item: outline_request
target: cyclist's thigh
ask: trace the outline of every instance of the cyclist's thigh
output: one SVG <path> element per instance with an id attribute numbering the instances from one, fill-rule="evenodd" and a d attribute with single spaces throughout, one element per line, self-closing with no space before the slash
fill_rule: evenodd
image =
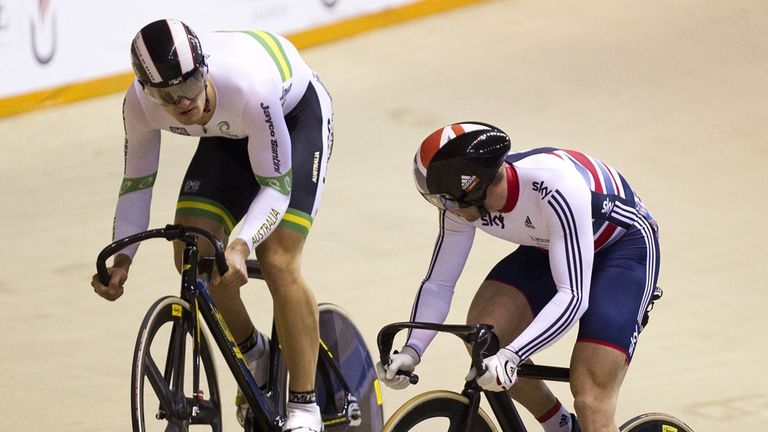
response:
<path id="1" fill-rule="evenodd" d="M 304 95 L 295 108 L 285 117 L 291 138 L 292 148 L 292 187 L 290 203 L 280 226 L 306 236 L 311 228 L 314 219 L 317 213 L 323 190 L 333 141 L 333 126 L 330 99 L 322 85 L 315 81 L 310 83 Z"/>
<path id="2" fill-rule="evenodd" d="M 305 241 L 305 235 L 289 228 L 281 224 L 265 239 L 255 248 L 255 253 L 261 265 L 263 276 L 271 291 L 282 287 L 289 287 L 295 284 L 295 279 L 300 277 L 300 267 L 301 255 Z"/>
<path id="3" fill-rule="evenodd" d="M 247 138 L 238 140 L 219 137 L 203 137 L 200 141 L 196 152 L 191 161 L 181 186 L 177 204 L 175 222 L 200 227 L 210 231 L 226 244 L 229 235 L 236 224 L 245 214 L 259 189 L 250 164 L 247 149 Z M 200 242 L 201 252 L 208 255 L 212 252 L 206 242 Z"/>
<path id="4" fill-rule="evenodd" d="M 177 214 L 174 223 L 188 226 L 201 228 L 209 232 L 221 240 L 225 248 L 227 244 L 227 238 L 225 226 L 220 222 L 206 217 L 182 215 Z M 181 261 L 184 247 L 184 243 L 178 240 L 173 242 L 174 250 L 174 261 L 178 271 L 181 269 Z M 199 256 L 212 256 L 214 251 L 212 246 L 206 241 L 198 242 Z"/>
<path id="5" fill-rule="evenodd" d="M 491 270 L 473 299 L 468 315 L 468 323 L 478 323 L 482 322 L 492 324 L 502 346 L 506 345 L 519 335 L 555 294 L 555 285 L 551 275 L 547 252 L 533 247 L 521 246 L 502 260 Z"/>
<path id="6" fill-rule="evenodd" d="M 614 244 L 596 254 L 594 262 L 589 307 L 580 320 L 578 341 L 591 341 L 621 351 L 631 360 L 641 329 L 641 322 L 649 303 L 658 278 L 658 245 L 653 234 L 645 234 L 640 230 L 632 229 Z"/>
<path id="7" fill-rule="evenodd" d="M 601 344 L 581 341 L 577 341 L 574 347 L 570 365 L 570 387 L 575 399 L 577 414 L 581 416 L 588 415 L 581 408 L 588 408 L 589 413 L 603 418 L 603 421 L 613 421 L 616 402 L 620 389 L 628 368 L 627 358 L 622 352 Z M 582 419 L 591 422 L 598 419 Z"/>

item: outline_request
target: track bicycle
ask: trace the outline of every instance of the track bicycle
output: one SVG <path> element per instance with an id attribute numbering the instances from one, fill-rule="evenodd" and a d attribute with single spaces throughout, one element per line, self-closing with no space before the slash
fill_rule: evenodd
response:
<path id="1" fill-rule="evenodd" d="M 222 275 L 227 271 L 223 243 L 205 230 L 179 225 L 168 226 L 141 232 L 111 243 L 100 252 L 97 259 L 97 272 L 102 283 L 109 281 L 106 263 L 108 258 L 129 245 L 153 238 L 163 238 L 169 241 L 177 240 L 184 243 L 180 296 L 164 296 L 153 303 L 142 321 L 134 349 L 131 383 L 131 418 L 134 432 L 157 430 L 171 432 L 201 429 L 222 432 L 221 400 L 213 349 L 218 348 L 250 408 L 245 418 L 244 427 L 247 432 L 255 431 L 278 432 L 285 422 L 288 372 L 281 355 L 280 345 L 274 323 L 271 330 L 268 384 L 260 389 L 247 366 L 245 360 L 207 289 L 213 264 Z M 320 347 L 316 376 L 316 393 L 326 431 L 343 432 L 380 432 L 383 422 L 381 391 L 370 354 L 360 333 L 346 312 L 334 304 L 322 302 L 319 306 Z M 198 258 L 197 242 L 199 238 L 209 242 L 216 250 L 213 258 Z M 250 278 L 262 278 L 257 260 L 247 260 L 248 272 Z"/>
<path id="2" fill-rule="evenodd" d="M 465 383 L 461 393 L 444 390 L 429 391 L 415 396 L 395 411 L 383 427 L 383 432 L 427 431 L 432 432 L 446 431 L 457 432 L 527 432 L 526 428 L 512 399 L 506 392 L 492 392 L 483 390 L 474 379 Z M 403 329 L 422 329 L 452 334 L 460 338 L 471 350 L 471 364 L 480 375 L 484 372 L 483 353 L 491 339 L 492 326 L 487 324 L 467 325 L 458 325 L 415 322 L 401 322 L 387 325 L 380 330 L 377 341 L 381 363 L 388 365 L 395 335 Z M 662 413 L 648 413 L 637 416 L 620 426 L 621 432 L 692 432 L 691 428 L 675 417 Z M 517 377 L 566 382 L 569 380 L 569 368 L 528 364 L 520 364 Z M 481 397 L 484 393 L 498 426 L 480 406 Z M 410 383 L 418 383 L 418 376 L 412 373 L 398 372 L 410 377 Z"/>

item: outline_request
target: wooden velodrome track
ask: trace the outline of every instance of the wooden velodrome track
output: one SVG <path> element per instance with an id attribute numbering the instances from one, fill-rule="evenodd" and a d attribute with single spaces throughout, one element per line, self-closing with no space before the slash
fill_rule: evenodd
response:
<path id="1" fill-rule="evenodd" d="M 305 55 L 334 95 L 336 138 L 322 209 L 307 243 L 304 270 L 319 299 L 339 304 L 354 317 L 372 348 L 378 328 L 389 322 L 407 319 L 414 292 L 426 270 L 437 226 L 435 211 L 414 191 L 410 172 L 413 153 L 424 135 L 447 122 L 474 119 L 494 123 L 509 132 L 516 148 L 558 146 L 583 150 L 613 164 L 632 182 L 662 226 L 662 263 L 660 282 L 666 294 L 653 313 L 623 387 L 618 412 L 621 421 L 641 412 L 660 410 L 681 416 L 698 432 L 763 430 L 768 414 L 766 247 L 768 102 L 768 7 L 760 0 L 724 2 L 522 0 L 485 2 L 305 50 Z M 145 244 L 137 256 L 124 297 L 111 304 L 94 295 L 89 285 L 97 252 L 110 240 L 112 217 L 122 170 L 121 94 L 114 95 L 0 120 L 0 192 L 2 199 L 0 238 L 0 372 L 0 431 L 55 430 L 62 432 L 128 430 L 130 361 L 136 330 L 147 307 L 159 296 L 177 292 L 170 245 L 159 240 Z M 457 390 L 467 369 L 463 348 L 447 336 L 436 339 L 419 369 L 423 383 L 400 392 L 383 389 L 386 415 L 418 392 L 445 386 Z M 156 185 L 151 227 L 170 223 L 180 180 L 196 141 L 167 135 Z M 461 322 L 473 292 L 487 270 L 513 246 L 480 234 L 456 293 L 450 322 Z M 258 325 L 266 328 L 271 312 L 271 301 L 263 284 L 252 281 L 244 294 Z M 574 333 L 536 358 L 539 363 L 567 364 Z M 234 398 L 234 385 L 219 361 L 222 392 Z M 226 404 L 225 431 L 237 430 L 232 405 Z M 565 405 L 572 404 L 566 385 L 553 386 Z"/>

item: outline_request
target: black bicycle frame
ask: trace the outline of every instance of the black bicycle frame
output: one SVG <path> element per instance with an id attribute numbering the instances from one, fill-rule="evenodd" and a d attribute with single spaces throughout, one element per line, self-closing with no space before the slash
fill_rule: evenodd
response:
<path id="1" fill-rule="evenodd" d="M 264 391 L 258 386 L 249 370 L 236 342 L 229 331 L 208 290 L 206 281 L 198 276 L 198 258 L 197 237 L 204 237 L 215 249 L 213 261 L 221 275 L 228 271 L 222 242 L 206 231 L 195 227 L 187 227 L 176 224 L 139 233 L 114 242 L 101 251 L 97 259 L 97 270 L 101 284 L 108 285 L 109 276 L 106 266 L 107 259 L 127 246 L 153 238 L 163 238 L 169 241 L 180 240 L 185 244 L 182 256 L 181 289 L 179 297 L 189 304 L 194 315 L 194 324 L 191 329 L 193 345 L 193 410 L 198 409 L 202 398 L 200 394 L 200 333 L 199 317 L 201 316 L 223 356 L 236 382 L 252 409 L 255 429 L 265 431 L 280 431 L 286 414 L 281 411 L 280 398 L 286 396 L 280 394 L 277 384 L 278 369 L 281 359 L 281 352 L 276 331 L 273 326 L 270 344 L 270 387 Z M 185 350 L 185 320 L 180 318 L 174 322 L 171 337 L 172 343 L 169 347 L 165 370 L 165 380 L 174 379 L 175 388 L 180 388 L 183 381 L 183 368 L 179 367 Z M 345 404 L 342 411 L 329 420 L 335 424 L 344 422 L 352 402 L 356 401 L 330 353 L 325 349 L 320 349 L 320 358 L 338 381 L 345 394 Z M 257 262 L 248 259 L 247 264 L 249 277 L 261 279 L 261 272 Z M 171 377 L 171 370 L 177 370 L 175 376 Z M 199 262 L 205 262 L 209 258 L 202 258 Z"/>
<path id="2" fill-rule="evenodd" d="M 395 335 L 400 331 L 406 329 L 417 329 L 448 333 L 455 335 L 471 348 L 471 363 L 480 377 L 485 371 L 483 360 L 483 354 L 491 339 L 492 330 L 493 326 L 487 324 L 465 325 L 456 325 L 419 322 L 402 322 L 388 325 L 382 328 L 378 334 L 377 341 L 381 362 L 388 365 Z M 485 395 L 502 431 L 507 432 L 525 432 L 526 429 L 517 409 L 510 396 L 505 392 L 492 392 L 483 390 L 474 379 L 465 383 L 462 393 L 469 401 L 464 429 L 467 432 L 472 430 L 474 414 L 478 412 L 481 395 Z M 569 378 L 569 368 L 523 364 L 518 367 L 518 377 L 568 382 Z M 418 376 L 412 373 L 401 373 L 410 377 L 411 383 L 418 383 Z"/>
<path id="3" fill-rule="evenodd" d="M 325 424 L 332 425 L 342 423 L 347 423 L 360 419 L 359 405 L 354 409 L 353 405 L 357 405 L 358 400 L 351 391 L 339 368 L 338 364 L 334 361 L 332 353 L 327 349 L 324 343 L 320 346 L 318 363 L 325 366 L 325 371 L 328 371 L 330 376 L 335 379 L 342 389 L 344 394 L 343 406 L 330 417 L 327 416 L 322 419 Z M 319 367 L 317 373 L 321 372 Z"/>
<path id="4" fill-rule="evenodd" d="M 259 388 L 250 372 L 237 344 L 216 307 L 215 307 L 204 283 L 199 281 L 196 288 L 197 292 L 197 299 L 204 299 L 196 302 L 194 307 L 198 310 L 223 356 L 237 384 L 251 407 L 258 407 L 262 409 L 252 409 L 255 425 L 261 430 L 279 430 L 283 422 L 283 417 L 279 411 L 279 404 L 276 398 L 270 397 L 278 393 L 273 384 L 266 393 Z M 271 365 L 279 364 L 280 350 L 275 349 L 270 352 Z M 278 343 L 276 334 L 272 334 L 274 342 Z M 269 382 L 275 383 L 274 379 Z M 271 372 L 272 377 L 276 375 Z"/>

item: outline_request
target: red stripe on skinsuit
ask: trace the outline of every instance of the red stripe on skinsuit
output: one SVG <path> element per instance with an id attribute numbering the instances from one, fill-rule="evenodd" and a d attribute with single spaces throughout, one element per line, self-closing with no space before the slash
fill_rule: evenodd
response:
<path id="1" fill-rule="evenodd" d="M 576 151 L 570 150 L 565 150 L 565 152 L 575 159 L 583 166 L 589 171 L 593 179 L 594 185 L 595 183 L 596 192 L 600 193 L 604 192 L 602 184 L 600 182 L 600 177 L 595 166 L 592 163 L 584 154 Z"/>

